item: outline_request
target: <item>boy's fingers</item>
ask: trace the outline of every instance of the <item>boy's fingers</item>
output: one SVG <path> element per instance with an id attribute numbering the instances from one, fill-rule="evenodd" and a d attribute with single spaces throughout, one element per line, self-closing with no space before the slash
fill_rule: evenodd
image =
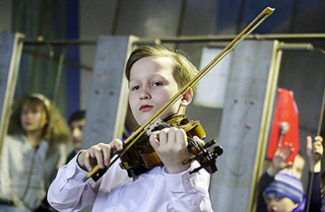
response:
<path id="1" fill-rule="evenodd" d="M 288 156 L 289 156 L 293 153 L 295 149 L 292 147 L 291 146 L 288 152 Z"/>
<path id="2" fill-rule="evenodd" d="M 90 157 L 88 156 L 90 156 L 88 152 L 84 153 L 87 154 L 84 156 L 86 156 L 83 160 L 84 165 L 87 170 L 90 171 L 92 170 L 92 167 L 90 161 Z"/>
<path id="3" fill-rule="evenodd" d="M 285 150 L 286 152 L 290 152 L 292 145 L 291 143 L 286 142 L 285 145 Z"/>
<path id="4" fill-rule="evenodd" d="M 152 147 L 155 149 L 159 146 L 160 143 L 157 137 L 158 137 L 158 133 L 155 132 L 151 134 L 149 138 L 149 141 Z"/>
<path id="5" fill-rule="evenodd" d="M 121 140 L 117 139 L 113 139 L 110 143 L 109 145 L 111 146 L 113 150 L 121 151 L 123 148 L 123 144 Z"/>
<path id="6" fill-rule="evenodd" d="M 108 144 L 107 146 L 105 146 L 101 148 L 102 150 L 104 162 L 105 166 L 109 166 L 110 162 L 111 153 L 111 149 Z"/>
<path id="7" fill-rule="evenodd" d="M 176 131 L 176 139 L 175 139 L 178 144 L 187 146 L 187 136 L 184 130 L 182 129 L 180 129 Z"/>
<path id="8" fill-rule="evenodd" d="M 171 128 L 169 128 L 168 133 L 168 137 L 167 142 L 175 141 L 177 129 L 173 127 Z"/>
<path id="9" fill-rule="evenodd" d="M 288 159 L 294 151 L 294 148 L 288 148 L 284 153 L 284 160 Z"/>
<path id="10" fill-rule="evenodd" d="M 279 144 L 279 149 L 283 150 L 286 144 L 285 142 L 284 144 L 280 145 L 282 144 Z"/>
<path id="11" fill-rule="evenodd" d="M 316 136 L 315 139 L 315 141 L 321 142 L 322 143 L 323 142 L 323 138 L 320 136 Z"/>
<path id="12" fill-rule="evenodd" d="M 288 150 L 290 145 L 289 146 L 288 142 L 285 142 L 282 147 L 281 150 L 284 151 Z"/>
<path id="13" fill-rule="evenodd" d="M 159 142 L 159 144 L 166 144 L 168 139 L 168 135 L 169 133 L 167 128 L 164 129 L 160 131 L 160 132 L 156 134 L 156 142 Z"/>
<path id="14" fill-rule="evenodd" d="M 314 149 L 313 147 L 313 153 L 322 154 L 323 152 L 322 143 L 317 141 L 318 142 L 314 142 L 313 145 Z"/>
<path id="15" fill-rule="evenodd" d="M 96 146 L 93 151 L 90 151 L 90 155 L 92 158 L 96 158 L 97 163 L 98 167 L 102 169 L 103 167 L 104 169 L 103 158 L 103 154 L 101 150 L 98 146 Z"/>
<path id="16" fill-rule="evenodd" d="M 86 160 L 84 164 L 86 169 L 90 172 L 92 169 L 92 167 L 90 163 L 90 160 Z"/>

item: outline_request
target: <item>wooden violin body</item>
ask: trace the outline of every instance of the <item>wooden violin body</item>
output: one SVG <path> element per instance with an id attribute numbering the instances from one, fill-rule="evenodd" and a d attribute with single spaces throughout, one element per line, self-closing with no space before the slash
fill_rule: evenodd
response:
<path id="1" fill-rule="evenodd" d="M 141 174 L 151 169 L 156 166 L 161 166 L 163 165 L 159 157 L 152 147 L 149 142 L 149 137 L 152 132 L 164 129 L 170 127 L 176 127 L 184 130 L 188 137 L 188 149 L 191 154 L 190 158 L 183 162 L 185 164 L 190 163 L 194 160 L 199 160 L 197 161 L 201 164 L 201 168 L 205 168 L 208 172 L 212 173 L 216 171 L 217 169 L 215 164 L 217 156 L 222 154 L 222 150 L 220 146 L 217 152 L 208 152 L 203 145 L 196 142 L 192 139 L 194 136 L 198 136 L 200 139 L 204 139 L 207 136 L 199 121 L 195 121 L 189 120 L 183 115 L 178 115 L 171 118 L 164 122 L 161 122 L 156 125 L 146 134 L 142 135 L 138 140 L 137 144 L 132 147 L 128 152 L 121 157 L 120 167 L 127 170 L 130 177 L 136 177 Z M 211 143 L 208 145 L 212 145 Z"/>

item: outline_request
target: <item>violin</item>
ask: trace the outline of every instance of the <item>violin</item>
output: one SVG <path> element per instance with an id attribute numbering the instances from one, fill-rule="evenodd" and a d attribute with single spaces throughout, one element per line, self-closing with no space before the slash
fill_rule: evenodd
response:
<path id="1" fill-rule="evenodd" d="M 218 156 L 222 155 L 223 151 L 222 146 L 215 146 L 216 142 L 217 141 L 213 140 L 204 144 L 196 142 L 192 137 L 197 136 L 201 139 L 205 139 L 206 135 L 205 131 L 199 121 L 188 120 L 185 114 L 168 117 L 163 121 L 159 120 L 154 124 L 143 134 L 138 138 L 136 144 L 133 144 L 129 150 L 128 148 L 132 142 L 126 140 L 123 144 L 123 150 L 120 152 L 113 151 L 112 154 L 113 155 L 111 164 L 115 161 L 114 157 L 121 159 L 120 167 L 127 170 L 129 177 L 135 178 L 141 174 L 146 172 L 157 166 L 162 166 L 163 164 L 157 154 L 149 143 L 149 137 L 153 132 L 161 130 L 165 128 L 176 127 L 185 131 L 187 135 L 188 145 L 187 147 L 190 154 L 189 158 L 182 162 L 185 165 L 197 160 L 200 164 L 200 166 L 191 171 L 190 174 L 197 172 L 203 168 L 209 173 L 211 174 L 217 171 L 216 160 Z M 91 176 L 87 176 L 82 180 L 86 181 L 90 177 L 95 181 L 96 181 L 106 172 L 109 167 L 97 170 L 96 173 Z M 212 151 L 207 150 L 214 145 L 214 147 Z M 128 149 L 124 154 L 122 154 L 124 149 Z"/>
<path id="2" fill-rule="evenodd" d="M 215 140 L 204 145 L 195 142 L 192 138 L 195 134 L 200 138 L 205 137 L 205 133 L 198 121 L 190 121 L 185 117 L 174 117 L 164 123 L 159 119 L 163 114 L 185 94 L 198 83 L 199 80 L 203 77 L 218 63 L 228 54 L 244 39 L 268 17 L 274 12 L 274 8 L 267 7 L 240 33 L 207 65 L 191 80 L 181 89 L 147 121 L 142 125 L 125 140 L 123 144 L 123 150 L 118 152 L 114 151 L 110 154 L 112 155 L 110 166 L 102 169 L 97 166 L 82 179 L 85 181 L 91 177 L 96 181 L 107 171 L 108 168 L 120 158 L 122 162 L 121 162 L 120 166 L 128 171 L 129 176 L 135 177 L 142 173 L 147 171 L 155 166 L 162 164 L 157 154 L 153 151 L 148 141 L 148 137 L 152 131 L 170 127 L 179 127 L 184 129 L 188 136 L 188 149 L 192 157 L 182 163 L 189 163 L 196 159 L 200 163 L 200 167 L 192 171 L 191 173 L 198 171 L 202 168 L 206 169 L 210 173 L 216 172 L 217 168 L 215 164 L 217 156 L 222 154 L 222 147 L 215 147 L 211 152 L 207 148 L 215 144 Z M 142 145 L 138 145 L 139 142 Z"/>
<path id="3" fill-rule="evenodd" d="M 183 115 L 173 116 L 164 121 L 159 122 L 152 126 L 147 133 L 140 137 L 140 138 L 136 145 L 132 147 L 130 151 L 126 154 L 121 157 L 120 167 L 127 170 L 129 176 L 134 178 L 143 173 L 146 172 L 156 166 L 161 166 L 163 165 L 160 159 L 148 141 L 149 141 L 149 137 L 152 132 L 160 130 L 171 127 L 176 127 L 185 131 L 187 135 L 188 145 L 187 147 L 189 152 L 191 155 L 189 158 L 182 162 L 184 165 L 190 163 L 196 159 L 202 165 L 189 173 L 193 173 L 199 171 L 202 167 L 211 174 L 217 171 L 216 162 L 217 157 L 221 155 L 223 151 L 222 147 L 218 146 L 214 147 L 213 151 L 208 151 L 207 148 L 215 144 L 217 142 L 214 140 L 205 144 L 201 144 L 193 140 L 193 136 L 197 136 L 201 139 L 203 139 L 207 136 L 199 121 L 188 120 L 184 113 Z"/>

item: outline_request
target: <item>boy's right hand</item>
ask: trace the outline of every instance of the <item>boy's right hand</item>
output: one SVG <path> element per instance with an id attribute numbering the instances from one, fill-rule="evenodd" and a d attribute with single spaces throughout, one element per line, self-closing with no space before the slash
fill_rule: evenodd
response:
<path id="1" fill-rule="evenodd" d="M 286 161 L 292 153 L 294 150 L 294 149 L 291 144 L 285 143 L 284 144 L 282 147 L 281 144 L 279 144 L 272 160 L 271 166 L 267 169 L 267 173 L 271 176 L 273 177 L 274 176 L 281 170 L 288 167 L 289 166 L 293 164 L 291 162 L 287 163 Z"/>
<path id="2" fill-rule="evenodd" d="M 87 171 L 91 171 L 97 164 L 100 169 L 102 169 L 109 166 L 110 164 L 111 156 L 111 152 L 114 150 L 120 151 L 123 149 L 123 145 L 121 140 L 117 139 L 113 139 L 109 144 L 101 143 L 92 146 L 88 149 L 81 152 L 78 157 L 77 160 L 78 165 L 83 169 Z"/>

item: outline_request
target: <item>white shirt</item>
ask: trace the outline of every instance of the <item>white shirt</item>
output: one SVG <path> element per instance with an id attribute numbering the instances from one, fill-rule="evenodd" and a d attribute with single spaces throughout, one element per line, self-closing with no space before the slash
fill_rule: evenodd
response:
<path id="1" fill-rule="evenodd" d="M 156 167 L 149 171 L 141 175 L 134 181 L 128 177 L 126 170 L 122 170 L 119 166 L 119 161 L 113 164 L 111 168 L 96 182 L 90 179 L 83 183 L 82 178 L 86 176 L 87 172 L 80 168 L 76 161 L 76 155 L 68 164 L 60 168 L 56 178 L 52 183 L 48 192 L 48 202 L 55 208 L 60 211 L 79 211 L 89 205 L 93 205 L 93 211 L 98 212 L 122 212 L 126 211 L 139 212 L 149 212 L 180 211 L 184 212 L 197 211 L 212 211 L 211 204 L 208 191 L 210 175 L 203 169 L 196 173 L 190 174 L 188 173 L 200 164 L 193 162 L 188 170 L 182 173 L 176 174 L 167 174 L 162 167 Z"/>

